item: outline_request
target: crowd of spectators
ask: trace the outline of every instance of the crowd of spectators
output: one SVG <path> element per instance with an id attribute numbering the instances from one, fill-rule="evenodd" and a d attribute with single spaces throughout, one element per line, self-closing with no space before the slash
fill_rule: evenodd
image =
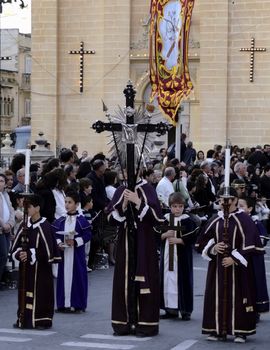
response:
<path id="1" fill-rule="evenodd" d="M 110 264 L 115 264 L 114 256 L 116 232 L 108 226 L 106 219 L 106 208 L 112 199 L 115 189 L 125 181 L 116 159 L 108 157 L 102 153 L 89 156 L 88 151 L 83 151 L 79 157 L 77 145 L 73 145 L 69 148 L 62 149 L 59 158 L 52 158 L 40 163 L 31 164 L 30 171 L 30 191 L 40 195 L 46 204 L 41 211 L 41 215 L 46 217 L 51 223 L 65 213 L 65 193 L 71 189 L 80 193 L 81 205 L 80 211 L 84 209 L 86 196 L 92 202 L 91 209 L 86 210 L 91 219 L 93 234 L 89 256 L 87 256 L 88 272 L 95 268 L 95 258 L 97 253 L 104 250 L 108 252 Z M 192 142 L 185 143 L 184 136 L 181 147 L 181 159 L 175 159 L 173 147 L 161 149 L 156 157 L 147 161 L 146 166 L 141 172 L 141 176 L 155 188 L 165 214 L 168 207 L 168 199 L 171 193 L 180 192 L 185 201 L 185 211 L 192 215 L 196 223 L 203 224 L 218 210 L 217 194 L 224 184 L 224 166 L 225 154 L 222 145 L 216 145 L 205 153 L 201 150 L 195 151 Z M 256 203 L 255 209 L 258 216 L 269 232 L 270 182 L 270 145 L 266 145 L 247 148 L 241 148 L 236 145 L 231 147 L 230 180 L 231 185 L 238 191 L 239 195 L 251 197 Z M 8 250 L 23 218 L 22 200 L 19 194 L 25 192 L 24 180 L 25 176 L 25 156 L 21 154 L 16 154 L 13 159 L 10 168 L 0 173 L 0 270 L 1 288 L 4 287 L 4 273 L 8 258 Z"/>

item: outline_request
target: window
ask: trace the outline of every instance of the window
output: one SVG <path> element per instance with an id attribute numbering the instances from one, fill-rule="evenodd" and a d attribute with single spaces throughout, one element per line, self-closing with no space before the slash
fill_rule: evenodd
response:
<path id="1" fill-rule="evenodd" d="M 31 100 L 29 99 L 25 99 L 25 117 L 31 117 Z"/>
<path id="2" fill-rule="evenodd" d="M 31 74 L 32 65 L 32 61 L 31 56 L 25 56 L 25 72 L 23 73 L 27 74 Z"/>

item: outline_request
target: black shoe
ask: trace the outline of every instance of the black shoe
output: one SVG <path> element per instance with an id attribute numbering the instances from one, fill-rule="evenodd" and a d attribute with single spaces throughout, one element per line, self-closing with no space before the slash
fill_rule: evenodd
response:
<path id="1" fill-rule="evenodd" d="M 148 335 L 142 332 L 136 332 L 136 337 L 142 338 L 147 337 L 148 337 Z"/>
<path id="2" fill-rule="evenodd" d="M 75 308 L 73 312 L 79 314 L 86 312 L 85 311 L 85 309 L 77 309 Z"/>
<path id="3" fill-rule="evenodd" d="M 173 314 L 166 312 L 165 314 L 160 316 L 160 319 L 174 319 L 178 318 L 178 315 L 177 314 Z"/>
<path id="4" fill-rule="evenodd" d="M 44 330 L 49 329 L 52 327 L 50 326 L 36 326 L 35 329 L 38 330 Z"/>
<path id="5" fill-rule="evenodd" d="M 19 328 L 19 325 L 16 323 L 14 323 L 13 326 L 13 328 Z"/>
<path id="6" fill-rule="evenodd" d="M 158 330 L 154 330 L 156 331 L 153 331 L 149 333 L 147 333 L 147 334 L 141 331 L 136 331 L 136 337 L 143 338 L 148 337 L 152 337 L 158 335 L 159 331 L 158 333 Z"/>
<path id="7" fill-rule="evenodd" d="M 59 308 L 54 311 L 57 313 L 74 313 L 75 309 L 73 308 L 67 307 L 63 307 L 65 308 Z"/>
<path id="8" fill-rule="evenodd" d="M 4 282 L 0 282 L 0 291 L 5 291 L 8 287 L 6 283 Z"/>
<path id="9" fill-rule="evenodd" d="M 131 334 L 131 332 L 128 332 L 118 333 L 114 331 L 113 336 L 119 337 L 118 336 L 120 337 L 127 336 Z"/>
<path id="10" fill-rule="evenodd" d="M 187 313 L 182 315 L 182 320 L 185 321 L 190 321 L 191 317 L 190 314 Z"/>

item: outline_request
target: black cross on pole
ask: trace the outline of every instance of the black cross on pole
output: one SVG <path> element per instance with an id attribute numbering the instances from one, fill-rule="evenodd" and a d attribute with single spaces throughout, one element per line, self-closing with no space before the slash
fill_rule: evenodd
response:
<path id="1" fill-rule="evenodd" d="M 134 131 L 134 126 L 137 133 L 141 132 L 146 133 L 151 133 L 155 132 L 158 134 L 163 135 L 170 129 L 171 125 L 162 122 L 155 124 L 137 124 L 137 127 L 134 123 L 134 112 L 135 114 L 134 105 L 134 101 L 136 93 L 130 80 L 123 92 L 126 98 L 126 130 Z M 135 149 L 135 141 L 127 142 L 126 148 L 127 160 L 127 175 L 128 189 L 134 191 L 136 179 L 135 178 L 135 155 L 134 157 Z M 98 133 L 105 131 L 118 132 L 123 130 L 123 125 L 119 123 L 105 123 L 101 121 L 98 121 L 91 126 Z"/>
<path id="2" fill-rule="evenodd" d="M 123 92 L 126 98 L 126 125 L 124 126 L 119 123 L 105 123 L 101 121 L 98 121 L 91 126 L 98 134 L 104 131 L 119 132 L 128 132 L 129 129 L 133 133 L 135 128 L 137 133 L 141 132 L 148 133 L 155 132 L 159 134 L 165 134 L 171 126 L 161 122 L 157 124 L 134 124 L 134 101 L 136 93 L 130 80 Z M 126 219 L 128 232 L 128 254 L 129 258 L 128 265 L 128 293 L 129 297 L 128 300 L 129 322 L 131 326 L 135 326 L 137 322 L 137 300 L 135 278 L 137 258 L 137 233 L 134 220 L 134 205 L 129 205 L 127 209 Z M 132 136 L 129 143 L 129 140 L 126 145 L 127 165 L 127 177 L 128 189 L 134 191 L 136 182 L 135 163 L 135 144 L 136 140 Z"/>
<path id="3" fill-rule="evenodd" d="M 95 51 L 93 50 L 84 50 L 84 41 L 80 42 L 80 50 L 75 50 L 69 51 L 69 54 L 79 54 L 80 56 L 80 93 L 84 92 L 83 91 L 83 83 L 84 61 L 84 55 L 87 54 L 95 54 Z"/>

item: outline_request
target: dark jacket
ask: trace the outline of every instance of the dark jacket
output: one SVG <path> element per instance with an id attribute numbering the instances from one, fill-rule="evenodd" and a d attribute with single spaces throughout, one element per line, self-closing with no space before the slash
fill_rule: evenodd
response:
<path id="1" fill-rule="evenodd" d="M 92 186 L 93 188 L 91 193 L 93 201 L 93 210 L 97 211 L 104 210 L 104 209 L 107 204 L 107 198 L 105 188 L 104 179 L 97 176 L 95 171 L 91 171 L 87 176 L 92 182 Z"/>

